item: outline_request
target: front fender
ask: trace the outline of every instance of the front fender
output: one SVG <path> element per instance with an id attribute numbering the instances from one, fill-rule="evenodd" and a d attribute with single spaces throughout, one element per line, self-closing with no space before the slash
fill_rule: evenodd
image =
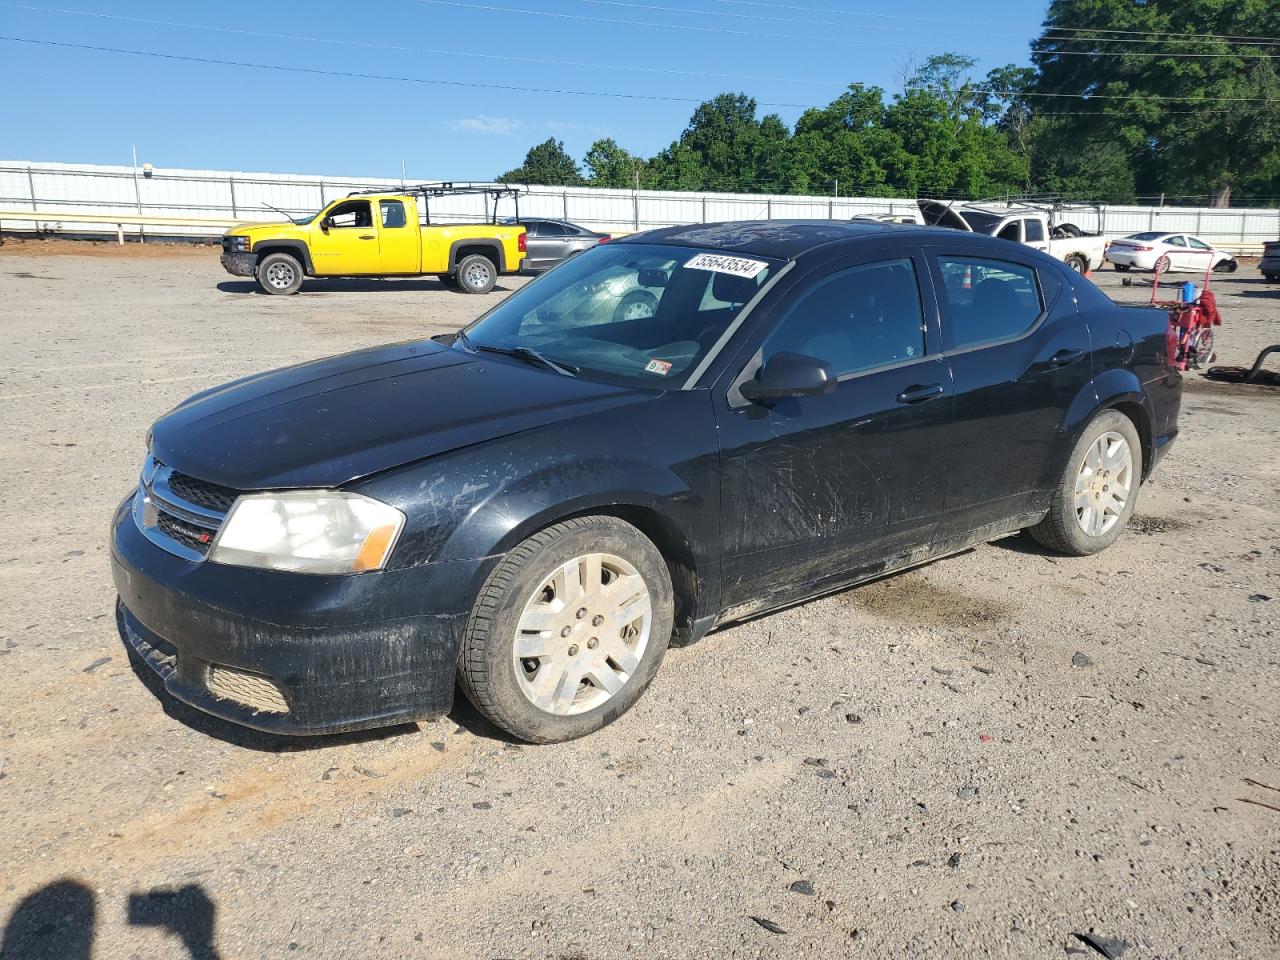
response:
<path id="1" fill-rule="evenodd" d="M 534 532 L 565 517 L 614 508 L 639 508 L 657 515 L 688 544 L 701 574 L 718 566 L 719 496 L 718 451 L 709 397 L 706 391 L 666 393 L 643 405 L 592 414 L 444 454 L 364 481 L 353 488 L 401 508 L 408 518 L 391 562 L 396 568 L 461 558 L 474 559 L 503 553 Z"/>

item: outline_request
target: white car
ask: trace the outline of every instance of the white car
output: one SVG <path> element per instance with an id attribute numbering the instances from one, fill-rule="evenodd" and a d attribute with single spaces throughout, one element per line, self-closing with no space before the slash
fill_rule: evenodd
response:
<path id="1" fill-rule="evenodd" d="M 1143 232 L 1110 242 L 1105 255 L 1118 271 L 1138 270 L 1183 271 L 1206 273 L 1212 268 L 1216 272 L 1233 272 L 1239 267 L 1234 257 L 1191 235 L 1180 233 L 1156 232 Z"/>

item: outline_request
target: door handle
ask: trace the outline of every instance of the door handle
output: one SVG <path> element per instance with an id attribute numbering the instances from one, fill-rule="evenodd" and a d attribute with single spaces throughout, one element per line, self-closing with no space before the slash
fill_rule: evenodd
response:
<path id="1" fill-rule="evenodd" d="M 1050 365 L 1054 367 L 1063 367 L 1074 363 L 1084 358 L 1084 350 L 1075 350 L 1063 349 L 1054 354 L 1050 359 Z"/>
<path id="2" fill-rule="evenodd" d="M 941 395 L 945 392 L 942 384 L 936 383 L 927 385 L 914 385 L 905 389 L 897 395 L 898 402 L 905 404 L 915 404 L 924 402 Z"/>
<path id="3" fill-rule="evenodd" d="M 360 235 L 358 239 L 363 240 L 373 240 L 377 239 L 375 235 Z"/>

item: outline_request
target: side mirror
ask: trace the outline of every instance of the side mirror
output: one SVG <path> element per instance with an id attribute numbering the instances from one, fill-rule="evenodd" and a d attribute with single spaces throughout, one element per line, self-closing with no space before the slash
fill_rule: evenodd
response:
<path id="1" fill-rule="evenodd" d="M 837 381 L 826 362 L 806 355 L 783 352 L 775 355 L 765 364 L 754 379 L 746 381 L 739 386 L 739 391 L 744 398 L 753 403 L 762 403 L 791 397 L 825 395 L 836 391 Z"/>
<path id="2" fill-rule="evenodd" d="M 323 232 L 327 233 L 332 225 L 332 221 L 328 216 L 321 218 L 320 227 Z"/>

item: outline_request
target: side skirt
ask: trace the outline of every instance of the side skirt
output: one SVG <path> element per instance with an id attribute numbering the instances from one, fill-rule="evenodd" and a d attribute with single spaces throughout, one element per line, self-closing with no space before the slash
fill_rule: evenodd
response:
<path id="1" fill-rule="evenodd" d="M 704 618 L 708 626 L 699 630 L 703 621 L 695 622 L 691 638 L 681 645 L 686 646 L 696 642 L 712 630 L 773 613 L 958 554 L 977 546 L 1033 526 L 1045 517 L 1047 511 L 1037 511 L 992 524 L 909 551 L 853 571 L 843 571 L 809 585 L 800 596 L 782 597 L 772 594 L 729 608 L 714 618 Z"/>

